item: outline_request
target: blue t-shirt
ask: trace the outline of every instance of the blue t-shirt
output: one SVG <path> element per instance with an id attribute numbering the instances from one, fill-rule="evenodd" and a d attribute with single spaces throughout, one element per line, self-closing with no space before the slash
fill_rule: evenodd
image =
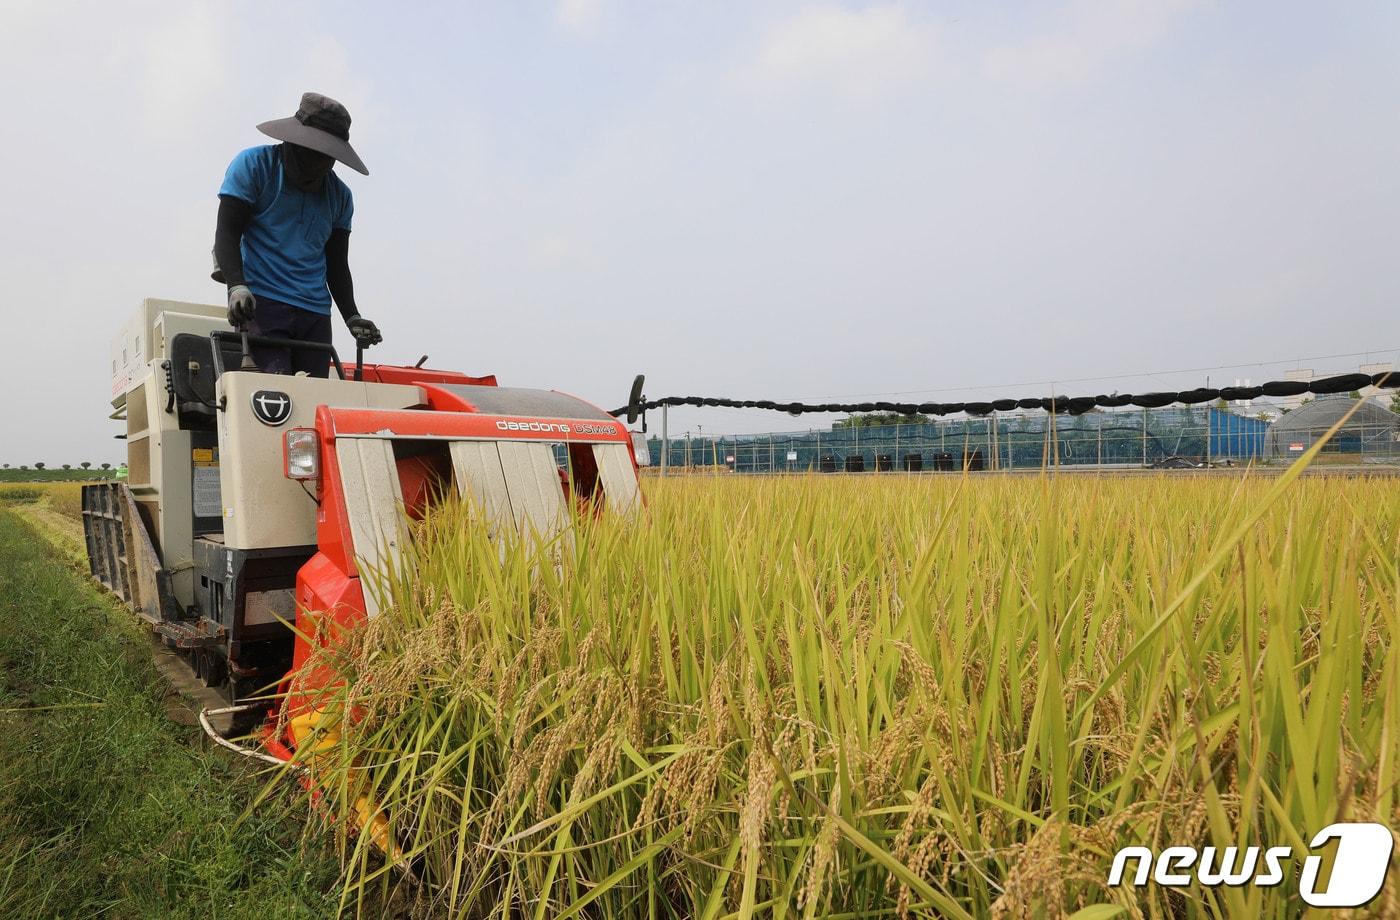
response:
<path id="1" fill-rule="evenodd" d="M 218 195 L 235 197 L 251 204 L 254 214 L 240 241 L 246 284 L 255 296 L 279 301 L 320 314 L 330 314 L 332 302 L 327 286 L 325 247 L 333 229 L 350 230 L 354 204 L 350 190 L 333 172 L 328 174 L 319 192 L 307 194 L 286 179 L 278 145 L 253 147 L 240 152 L 229 165 Z"/>

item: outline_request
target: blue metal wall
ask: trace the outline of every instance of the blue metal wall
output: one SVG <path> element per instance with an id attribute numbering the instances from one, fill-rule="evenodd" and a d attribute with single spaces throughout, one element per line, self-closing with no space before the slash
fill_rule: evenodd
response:
<path id="1" fill-rule="evenodd" d="M 1209 456 L 1213 458 L 1263 459 L 1265 447 L 1265 435 L 1269 428 L 1269 422 L 1223 410 L 1212 408 L 1209 413 Z"/>

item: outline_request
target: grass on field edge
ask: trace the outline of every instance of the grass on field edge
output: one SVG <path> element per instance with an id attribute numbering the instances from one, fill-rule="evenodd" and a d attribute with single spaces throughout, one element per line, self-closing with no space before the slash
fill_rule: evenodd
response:
<path id="1" fill-rule="evenodd" d="M 249 809 L 262 784 L 246 765 L 207 743 L 198 729 L 172 723 L 164 709 L 167 687 L 152 663 L 148 639 L 130 617 L 75 570 L 71 557 L 6 508 L 0 505 L 0 917 L 321 917 L 335 914 L 338 867 L 333 851 L 301 836 L 306 804 L 299 795 L 274 796 Z"/>

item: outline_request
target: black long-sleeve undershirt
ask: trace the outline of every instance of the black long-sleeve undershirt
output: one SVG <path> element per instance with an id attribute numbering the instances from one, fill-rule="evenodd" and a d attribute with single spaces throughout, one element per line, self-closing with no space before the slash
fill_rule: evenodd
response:
<path id="1" fill-rule="evenodd" d="M 348 262 L 348 251 L 350 231 L 346 229 L 333 229 L 325 248 L 327 286 L 338 309 L 347 322 L 358 313 L 354 300 L 353 281 Z"/>
<path id="2" fill-rule="evenodd" d="M 252 206 L 237 197 L 221 196 L 216 225 L 214 255 L 217 265 L 214 280 L 223 282 L 230 287 L 246 283 L 241 256 L 241 239 L 252 218 Z M 358 313 L 354 300 L 353 281 L 348 263 L 349 229 L 333 229 L 325 248 L 327 287 L 342 316 L 347 320 Z"/>
<path id="3" fill-rule="evenodd" d="M 217 216 L 214 249 L 216 268 L 213 278 L 231 287 L 245 283 L 240 245 L 242 236 L 252 219 L 252 206 L 247 202 L 233 196 L 220 196 L 220 203 Z"/>

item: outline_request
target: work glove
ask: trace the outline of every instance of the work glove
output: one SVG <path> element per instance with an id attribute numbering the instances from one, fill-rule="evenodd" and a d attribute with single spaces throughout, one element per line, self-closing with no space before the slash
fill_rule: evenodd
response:
<path id="1" fill-rule="evenodd" d="M 252 293 L 246 285 L 232 285 L 228 290 L 228 322 L 235 328 L 239 328 L 253 321 L 256 311 L 256 299 Z"/>
<path id="2" fill-rule="evenodd" d="M 379 345 L 382 341 L 382 335 L 375 323 L 358 315 L 354 314 L 346 319 L 347 326 L 353 337 L 358 341 L 366 345 Z"/>

